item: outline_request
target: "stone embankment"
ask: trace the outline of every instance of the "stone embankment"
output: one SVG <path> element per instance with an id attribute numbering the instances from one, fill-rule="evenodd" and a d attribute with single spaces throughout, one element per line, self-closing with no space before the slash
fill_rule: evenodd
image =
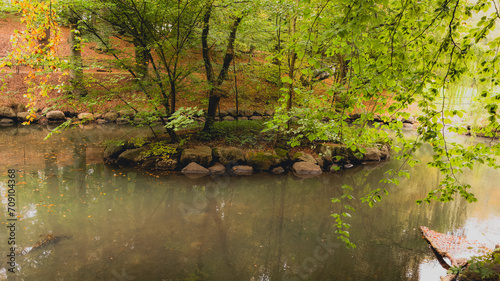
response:
<path id="1" fill-rule="evenodd" d="M 153 144 L 146 143 L 137 148 L 132 142 L 125 144 L 112 144 L 107 146 L 104 152 L 104 158 L 107 162 L 124 166 L 131 166 L 147 170 L 180 171 L 184 174 L 194 176 L 199 176 L 228 173 L 236 175 L 250 175 L 256 172 L 269 172 L 275 174 L 281 174 L 289 170 L 302 177 L 316 176 L 324 172 L 332 172 L 342 169 L 346 169 L 358 164 L 364 164 L 370 162 L 377 162 L 389 158 L 389 149 L 387 145 L 380 144 L 375 147 L 364 148 L 365 153 L 354 152 L 349 148 L 341 145 L 325 144 L 318 146 L 314 156 L 305 152 L 292 152 L 278 148 L 273 151 L 264 152 L 258 151 L 248 151 L 233 147 L 219 147 L 197 146 L 189 148 L 183 148 L 176 144 L 162 144 L 163 147 Z"/>
<path id="2" fill-rule="evenodd" d="M 115 123 L 119 125 L 132 124 L 144 124 L 148 122 L 141 117 L 148 114 L 144 112 L 135 112 L 131 110 L 122 110 L 116 111 L 112 110 L 105 113 L 91 113 L 85 112 L 79 113 L 56 110 L 36 112 L 31 123 L 38 123 L 42 124 L 53 123 L 60 123 L 68 120 L 72 120 L 83 123 L 94 122 L 98 124 Z M 233 107 L 226 110 L 221 110 L 216 117 L 216 121 L 225 121 L 244 120 L 266 120 L 271 118 L 274 114 L 274 110 L 258 110 L 242 109 L 237 112 Z M 19 105 L 11 107 L 0 106 L 0 126 L 11 126 L 17 123 L 28 121 L 30 115 L 24 105 Z M 411 129 L 415 121 L 413 117 L 402 120 L 404 128 Z M 361 117 L 359 114 L 352 114 L 347 121 L 353 121 Z M 384 122 L 380 115 L 375 115 L 373 122 Z M 194 119 L 199 122 L 204 122 L 206 118 L 199 116 Z M 161 123 L 160 118 L 156 118 L 153 122 Z"/>
<path id="3" fill-rule="evenodd" d="M 64 122 L 71 119 L 85 123 L 90 122 L 94 122 L 98 124 L 115 123 L 120 125 L 129 124 L 142 124 L 146 121 L 139 116 L 146 116 L 145 112 L 136 112 L 129 110 L 111 111 L 101 114 L 96 114 L 85 112 L 81 113 L 65 112 L 58 110 L 54 110 L 41 113 L 35 113 L 32 123 L 39 123 L 43 124 Z M 253 110 L 243 109 L 236 112 L 236 109 L 231 108 L 226 110 L 221 110 L 219 115 L 216 117 L 216 121 L 225 121 L 242 120 L 262 120 L 271 118 L 275 112 L 271 110 Z M 19 105 L 12 107 L 0 107 L 0 125 L 5 126 L 10 126 L 20 122 L 28 121 L 30 115 L 24 106 Z M 203 116 L 195 117 L 196 121 L 203 122 L 206 120 Z M 160 118 L 156 118 L 155 122 L 161 122 Z"/>

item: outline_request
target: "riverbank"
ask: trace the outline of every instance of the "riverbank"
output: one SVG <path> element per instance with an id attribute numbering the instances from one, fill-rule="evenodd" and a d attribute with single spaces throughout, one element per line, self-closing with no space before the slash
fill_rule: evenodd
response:
<path id="1" fill-rule="evenodd" d="M 382 161 L 389 158 L 389 145 L 379 143 L 372 147 L 363 147 L 356 151 L 342 145 L 330 143 L 315 143 L 313 147 L 288 147 L 283 140 L 281 145 L 276 145 L 276 135 L 260 133 L 264 127 L 263 122 L 272 118 L 274 113 L 270 110 L 231 109 L 219 111 L 216 122 L 219 131 L 205 139 L 197 132 L 205 120 L 203 116 L 194 116 L 194 132 L 184 132 L 181 138 L 181 143 L 171 143 L 169 139 L 160 132 L 156 135 L 155 130 L 151 129 L 155 136 L 148 138 L 135 138 L 128 140 L 114 140 L 106 143 L 103 157 L 107 163 L 123 166 L 129 166 L 151 171 L 177 171 L 193 176 L 227 173 L 238 175 L 249 175 L 259 172 L 279 174 L 289 171 L 301 176 L 312 176 L 327 172 L 332 172 L 371 162 Z M 103 114 L 80 113 L 76 114 L 56 110 L 34 115 L 33 123 L 57 125 L 67 121 L 74 125 L 94 124 L 101 125 L 110 124 L 123 125 L 162 124 L 160 117 L 153 121 L 143 119 L 140 112 L 126 111 L 110 111 Z M 20 108 L 17 114 L 13 108 L 0 107 L 0 124 L 5 126 L 27 121 L 29 114 Z M 355 121 L 360 116 L 352 115 L 348 121 Z M 405 120 L 406 125 L 412 125 L 412 120 Z M 373 121 L 383 122 L 380 117 Z"/>

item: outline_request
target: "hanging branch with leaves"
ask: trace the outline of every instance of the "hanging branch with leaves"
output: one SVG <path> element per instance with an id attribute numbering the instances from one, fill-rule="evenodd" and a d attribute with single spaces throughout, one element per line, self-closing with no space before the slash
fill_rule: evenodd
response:
<path id="1" fill-rule="evenodd" d="M 13 49 L 1 62 L 1 66 L 19 67 L 28 68 L 28 72 L 24 80 L 27 87 L 27 92 L 23 96 L 29 100 L 27 106 L 31 112 L 30 119 L 34 118 L 34 113 L 37 97 L 47 97 L 50 92 L 62 85 L 61 80 L 57 84 L 49 83 L 57 68 L 64 68 L 64 64 L 56 55 L 60 44 L 61 30 L 59 25 L 56 21 L 57 16 L 55 6 L 56 0 L 44 1 L 28 0 L 14 1 L 13 4 L 18 10 L 21 15 L 21 22 L 27 27 L 23 30 L 16 30 L 11 39 Z"/>

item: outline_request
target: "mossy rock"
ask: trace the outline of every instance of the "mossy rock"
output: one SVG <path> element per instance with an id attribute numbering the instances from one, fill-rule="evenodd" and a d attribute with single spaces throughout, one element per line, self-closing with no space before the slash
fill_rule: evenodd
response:
<path id="1" fill-rule="evenodd" d="M 248 152 L 245 156 L 247 164 L 251 166 L 255 169 L 261 171 L 265 171 L 270 170 L 270 168 L 278 165 L 282 162 L 282 158 L 279 156 L 273 153 L 265 152 Z"/>
<path id="2" fill-rule="evenodd" d="M 130 149 L 123 152 L 118 156 L 117 163 L 123 165 L 135 165 L 140 164 L 146 159 L 146 155 L 145 157 L 143 152 L 149 149 L 149 147 L 139 147 L 141 148 Z"/>
<path id="3" fill-rule="evenodd" d="M 311 155 L 307 153 L 303 152 L 297 152 L 290 156 L 290 159 L 294 162 L 308 162 L 313 164 L 317 164 L 317 162 L 315 158 Z"/>
<path id="4" fill-rule="evenodd" d="M 287 158 L 288 156 L 289 151 L 285 149 L 280 148 L 276 148 L 275 151 L 276 155 L 277 155 L 282 158 Z"/>
<path id="5" fill-rule="evenodd" d="M 374 161 L 378 161 L 389 157 L 389 150 L 387 145 L 383 145 L 379 144 L 373 147 L 367 147 L 364 154 L 358 151 L 352 151 L 349 147 L 342 145 L 333 144 L 328 144 L 319 146 L 317 150 L 323 160 L 328 163 L 341 162 L 355 162 Z M 341 156 L 340 160 L 336 159 Z"/>
<path id="6" fill-rule="evenodd" d="M 210 147 L 206 146 L 196 146 L 196 147 L 188 149 L 184 149 L 181 154 L 180 161 L 182 165 L 186 165 L 192 162 L 195 162 L 207 168 L 212 161 L 212 150 Z"/>
<path id="7" fill-rule="evenodd" d="M 318 175 L 322 173 L 321 167 L 318 165 L 310 162 L 301 161 L 299 162 L 294 163 L 293 168 L 295 174 L 298 175 Z"/>
<path id="8" fill-rule="evenodd" d="M 123 144 L 114 143 L 107 146 L 104 151 L 104 159 L 107 160 L 107 161 L 116 159 L 126 148 L 124 144 Z"/>
<path id="9" fill-rule="evenodd" d="M 176 158 L 173 158 L 169 159 L 162 159 L 156 163 L 156 170 L 168 171 L 172 171 L 177 169 L 178 167 L 178 161 Z"/>
<path id="10" fill-rule="evenodd" d="M 226 165 L 230 163 L 236 163 L 241 164 L 245 162 L 245 152 L 238 148 L 234 147 L 228 147 L 230 148 L 223 147 L 213 148 L 213 156 L 218 159 L 221 164 Z"/>
<path id="11" fill-rule="evenodd" d="M 134 115 L 135 117 L 135 112 L 133 110 L 129 110 L 126 109 L 118 111 L 119 116 L 124 118 L 133 119 Z"/>
<path id="12" fill-rule="evenodd" d="M 117 120 L 119 116 L 118 113 L 111 111 L 112 112 L 105 113 L 103 116 L 104 119 L 109 121 L 113 122 Z"/>
<path id="13" fill-rule="evenodd" d="M 339 162 L 359 161 L 358 157 L 355 156 L 355 152 L 352 151 L 349 147 L 341 145 L 335 144 L 325 144 L 318 146 L 317 150 L 323 160 L 328 163 Z"/>

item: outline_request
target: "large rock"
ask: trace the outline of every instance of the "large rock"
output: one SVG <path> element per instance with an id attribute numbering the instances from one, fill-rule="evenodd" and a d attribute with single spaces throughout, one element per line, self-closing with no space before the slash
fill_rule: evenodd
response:
<path id="1" fill-rule="evenodd" d="M 322 173 L 322 172 L 321 168 L 317 165 L 309 162 L 298 162 L 294 163 L 293 168 L 294 172 L 298 175 L 318 175 Z"/>
<path id="2" fill-rule="evenodd" d="M 197 146 L 191 149 L 187 149 L 183 150 L 182 155 L 181 153 L 180 162 L 184 165 L 185 165 L 191 162 L 195 162 L 203 166 L 209 166 L 209 165 L 212 161 L 212 150 L 210 147 L 206 146 Z"/>
<path id="3" fill-rule="evenodd" d="M 234 121 L 235 119 L 231 116 L 225 116 L 224 118 L 223 116 L 223 121 Z"/>
<path id="4" fill-rule="evenodd" d="M 403 129 L 409 129 L 407 130 L 413 129 L 413 124 L 411 123 L 403 123 Z"/>
<path id="5" fill-rule="evenodd" d="M 27 107 L 23 104 L 17 104 L 15 107 L 15 111 L 18 112 L 23 112 L 27 111 Z"/>
<path id="6" fill-rule="evenodd" d="M 307 153 L 303 152 L 297 152 L 291 157 L 292 161 L 304 162 L 308 162 L 314 164 L 318 164 L 315 158 L 311 155 Z"/>
<path id="7" fill-rule="evenodd" d="M 252 166 L 255 169 L 261 171 L 266 171 L 270 169 L 271 167 L 279 165 L 281 162 L 281 157 L 273 153 L 263 152 L 248 152 L 245 156 L 246 161 L 248 165 Z"/>
<path id="8" fill-rule="evenodd" d="M 219 115 L 221 118 L 222 118 L 228 115 L 229 114 L 228 111 L 224 110 L 220 110 Z"/>
<path id="9" fill-rule="evenodd" d="M 162 161 L 162 157 L 156 156 L 152 157 L 148 157 L 147 159 L 145 159 L 141 166 L 141 169 L 146 170 L 156 170 L 157 168 L 157 164 L 161 159 Z"/>
<path id="10" fill-rule="evenodd" d="M 66 120 L 66 118 L 63 112 L 58 110 L 53 110 L 55 111 L 51 111 L 47 112 L 46 116 L 49 120 L 54 121 L 61 121 Z"/>
<path id="11" fill-rule="evenodd" d="M 0 125 L 3 126 L 12 126 L 14 124 L 14 120 L 9 118 L 1 118 L 0 121 Z"/>
<path id="12" fill-rule="evenodd" d="M 78 119 L 81 120 L 87 120 L 89 121 L 94 120 L 94 115 L 91 113 L 81 113 L 79 114 L 78 115 Z"/>
<path id="13" fill-rule="evenodd" d="M 363 156 L 362 161 L 380 161 L 382 157 L 382 153 L 378 148 L 374 147 L 368 147 L 370 148 L 365 148 L 366 152 Z"/>
<path id="14" fill-rule="evenodd" d="M 240 111 L 239 109 L 238 115 L 242 117 L 249 117 L 253 116 L 253 112 L 254 112 L 253 110 L 245 109 L 241 109 Z"/>
<path id="15" fill-rule="evenodd" d="M 172 171 L 177 169 L 178 165 L 178 160 L 175 158 L 170 158 L 166 159 L 162 159 L 156 163 L 156 168 L 157 170 Z"/>
<path id="16" fill-rule="evenodd" d="M 218 157 L 219 161 L 222 165 L 226 165 L 230 163 L 234 163 L 243 164 L 245 161 L 245 154 L 242 150 L 235 147 L 225 148 L 223 147 L 213 148 L 213 154 L 217 159 Z"/>
<path id="17" fill-rule="evenodd" d="M 390 156 L 389 145 L 385 144 L 386 145 L 383 145 L 379 148 L 381 153 L 381 158 L 384 159 L 388 159 Z"/>
<path id="18" fill-rule="evenodd" d="M 239 166 L 235 166 L 231 169 L 231 173 L 235 174 L 236 175 L 252 175 L 253 173 L 253 169 L 251 166 L 241 165 L 237 165 Z"/>
<path id="19" fill-rule="evenodd" d="M 132 119 L 134 117 L 135 113 L 133 110 L 127 110 L 126 109 L 118 111 L 118 113 L 120 117 Z"/>
<path id="20" fill-rule="evenodd" d="M 225 166 L 220 163 L 215 163 L 214 165 L 208 168 L 211 173 L 214 174 L 224 174 L 226 170 Z"/>
<path id="21" fill-rule="evenodd" d="M 250 117 L 250 120 L 263 120 L 263 117 L 261 116 L 254 116 Z"/>
<path id="22" fill-rule="evenodd" d="M 382 145 L 380 149 L 377 147 L 371 147 L 365 148 L 366 152 L 360 157 L 359 154 L 354 152 L 348 147 L 340 145 L 321 145 L 318 149 L 318 151 L 324 161 L 328 163 L 337 162 L 336 156 L 342 157 L 341 162 L 351 162 L 376 161 L 383 159 L 388 157 L 389 152 L 386 145 Z"/>
<path id="23" fill-rule="evenodd" d="M 263 109 L 257 109 L 254 111 L 254 115 L 257 116 L 264 116 L 265 114 L 265 110 Z"/>
<path id="24" fill-rule="evenodd" d="M 180 171 L 184 174 L 189 174 L 206 175 L 210 174 L 210 171 L 207 169 L 194 162 L 192 162 Z"/>
<path id="25" fill-rule="evenodd" d="M 107 160 L 113 160 L 115 159 L 126 149 L 124 145 L 122 144 L 111 144 L 107 146 L 104 151 L 104 159 Z"/>
<path id="26" fill-rule="evenodd" d="M 324 161 L 328 163 L 336 162 L 338 161 L 337 156 L 342 157 L 342 161 L 355 160 L 359 160 L 354 156 L 354 152 L 348 147 L 340 145 L 322 145 L 318 147 L 318 152 Z"/>
<path id="27" fill-rule="evenodd" d="M 142 148 L 130 149 L 125 151 L 121 153 L 118 157 L 117 162 L 118 164 L 127 165 L 134 165 L 142 163 L 146 158 L 143 152 L 148 148 L 146 147 L 140 147 Z"/>
<path id="28" fill-rule="evenodd" d="M 106 112 L 108 113 L 104 114 L 103 118 L 109 121 L 112 121 L 113 122 L 117 120 L 119 116 L 118 113 L 114 112 Z"/>
<path id="29" fill-rule="evenodd" d="M 15 112 L 12 108 L 8 107 L 1 106 L 0 109 L 0 116 L 10 118 L 16 118 L 17 116 Z"/>
<path id="30" fill-rule="evenodd" d="M 271 172 L 274 174 L 278 174 L 276 175 L 283 174 L 285 172 L 284 168 L 280 166 L 279 166 L 275 168 L 273 168 Z"/>
<path id="31" fill-rule="evenodd" d="M 236 109 L 234 108 L 230 108 L 226 110 L 228 115 L 234 117 L 236 117 L 237 116 L 236 111 Z"/>
<path id="32" fill-rule="evenodd" d="M 176 170 L 178 166 L 178 160 L 175 158 L 164 158 L 160 156 L 154 156 L 150 157 L 147 157 L 144 161 L 141 166 L 141 169 L 148 170 L 152 170 L 171 171 Z"/>
<path id="33" fill-rule="evenodd" d="M 17 115 L 18 120 L 22 122 L 28 121 L 28 118 L 30 114 L 29 112 L 18 112 Z M 33 122 L 38 121 L 40 119 L 40 115 L 39 115 L 35 113 L 34 114 Z"/>
<path id="34" fill-rule="evenodd" d="M 323 159 L 320 157 L 314 157 L 314 158 L 316 162 L 316 164 L 317 164 L 323 169 L 325 167 L 325 163 Z"/>
<path id="35" fill-rule="evenodd" d="M 131 123 L 131 120 L 127 118 L 125 118 L 119 117 L 121 118 L 117 118 L 115 122 L 117 123 L 115 124 L 122 125 L 126 125 Z"/>

